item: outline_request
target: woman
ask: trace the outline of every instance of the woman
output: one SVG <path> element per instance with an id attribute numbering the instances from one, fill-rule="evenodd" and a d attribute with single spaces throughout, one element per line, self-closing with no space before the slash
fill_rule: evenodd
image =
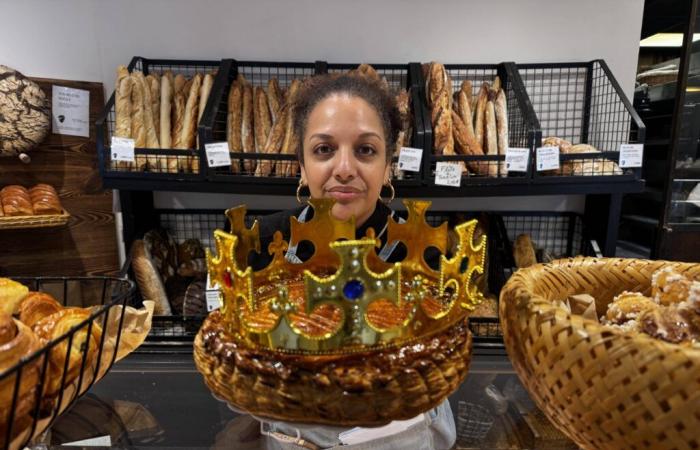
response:
<path id="1" fill-rule="evenodd" d="M 335 218 L 343 220 L 355 217 L 357 237 L 363 237 L 371 226 L 381 241 L 380 257 L 387 261 L 400 261 L 405 255 L 405 250 L 395 243 L 386 243 L 388 216 L 404 222 L 385 204 L 393 198 L 393 188 L 390 181 L 392 149 L 398 133 L 399 121 L 398 111 L 392 97 L 381 84 L 365 76 L 344 75 L 317 77 L 306 82 L 297 97 L 294 109 L 295 129 L 302 142 L 297 154 L 301 167 L 301 178 L 297 196 L 301 204 L 300 192 L 306 187 L 313 198 L 335 198 L 332 214 Z M 379 431 L 380 438 L 341 448 L 388 448 L 437 449 L 450 448 L 455 442 L 454 422 L 449 404 L 446 400 L 437 408 L 416 418 L 406 430 L 394 434 L 388 429 Z M 348 439 L 348 432 L 356 438 L 364 432 L 360 429 L 289 424 L 281 422 L 262 422 L 267 448 L 333 448 Z M 283 212 L 264 217 L 260 222 L 261 249 L 266 249 L 276 230 L 281 230 L 285 239 L 289 239 L 289 219 L 293 215 L 301 222 L 309 220 L 313 211 L 308 205 L 295 210 Z M 313 248 L 302 243 L 290 242 L 287 259 L 292 262 L 304 261 L 313 253 Z M 254 255 L 251 264 L 258 269 L 269 263 L 269 255 L 265 251 Z M 390 193 L 388 200 L 383 202 L 380 195 L 384 185 Z"/>

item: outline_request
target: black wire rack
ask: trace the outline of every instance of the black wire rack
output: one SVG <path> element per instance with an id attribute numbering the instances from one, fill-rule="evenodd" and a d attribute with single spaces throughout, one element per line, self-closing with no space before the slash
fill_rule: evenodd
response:
<path id="1" fill-rule="evenodd" d="M 135 148 L 134 152 L 136 160 L 135 164 L 116 161 L 112 161 L 111 142 L 115 127 L 115 93 L 113 93 L 107 103 L 103 112 L 96 121 L 98 159 L 101 177 L 108 179 L 119 178 L 149 180 L 183 180 L 192 181 L 203 180 L 206 173 L 203 156 L 198 148 L 186 149 L 169 149 Z M 150 59 L 136 56 L 132 59 L 128 67 L 129 72 L 136 70 L 141 71 L 144 75 L 153 74 L 161 75 L 167 71 L 171 71 L 174 75 L 181 74 L 189 78 L 196 74 L 217 73 L 216 78 L 220 75 L 221 61 Z M 209 100 L 204 111 L 209 107 Z"/>
<path id="2" fill-rule="evenodd" d="M 646 128 L 619 85 L 606 63 L 602 59 L 589 62 L 526 64 L 518 64 L 517 68 L 540 124 L 543 138 L 551 136 L 565 139 L 574 144 L 590 144 L 601 153 L 560 154 L 560 171 L 533 171 L 534 182 L 606 182 L 638 180 L 641 176 L 641 168 L 618 168 L 620 144 L 644 143 Z M 541 146 L 541 142 L 537 142 L 537 147 Z"/>
<path id="3" fill-rule="evenodd" d="M 22 448 L 52 424 L 57 417 L 94 384 L 97 378 L 105 373 L 103 365 L 109 370 L 116 359 L 122 328 L 125 306 L 131 304 L 135 285 L 128 280 L 108 277 L 16 277 L 15 280 L 25 285 L 31 290 L 49 293 L 65 306 L 76 307 L 95 307 L 87 319 L 70 328 L 65 334 L 44 345 L 36 352 L 22 357 L 17 363 L 0 374 L 1 401 L 0 414 L 0 448 Z M 109 322 L 118 320 L 114 348 L 111 353 L 106 351 L 105 342 Z M 92 335 L 99 341 L 96 345 L 75 345 L 77 340 Z M 60 381 L 57 387 L 53 384 L 59 377 Z"/>
<path id="4" fill-rule="evenodd" d="M 490 252 L 490 286 L 495 294 L 500 295 L 500 291 L 507 280 L 516 270 L 512 245 L 519 235 L 528 234 L 536 249 L 539 262 L 546 262 L 553 259 L 571 257 L 580 255 L 601 257 L 602 255 L 596 241 L 591 239 L 587 232 L 582 215 L 571 212 L 504 212 L 491 215 L 489 240 L 494 244 Z"/>
<path id="5" fill-rule="evenodd" d="M 241 74 L 254 87 L 266 87 L 269 79 L 276 78 L 281 88 L 286 90 L 295 78 L 300 81 L 319 73 L 319 63 L 241 61 L 227 59 L 222 61 L 221 76 L 217 78 L 211 93 L 212 107 L 207 109 L 200 128 L 200 141 L 204 143 L 227 142 L 228 97 L 232 82 Z M 285 154 L 275 153 L 255 153 L 253 148 L 250 152 L 230 152 L 232 166 L 208 168 L 208 180 L 250 184 L 250 191 L 242 187 L 240 192 L 255 193 L 255 185 L 286 184 L 291 186 L 297 184 L 299 179 L 296 153 Z M 271 172 L 263 176 L 256 176 L 256 168 L 263 163 L 269 167 Z M 285 167 L 291 170 L 278 170 Z"/>
<path id="6" fill-rule="evenodd" d="M 415 148 L 424 148 L 425 130 L 422 111 L 420 105 L 421 80 L 419 75 L 420 63 L 398 64 L 392 64 L 380 63 L 371 65 L 380 77 L 386 80 L 389 89 L 395 96 L 402 90 L 409 90 L 410 101 L 412 134 L 407 146 Z M 423 166 L 419 172 L 401 171 L 398 167 L 398 158 L 396 154 L 392 160 L 392 182 L 396 187 L 407 186 L 418 186 L 423 184 Z M 351 71 L 358 68 L 359 63 L 333 63 L 321 62 L 319 69 L 321 73 L 337 74 Z"/>
<path id="7" fill-rule="evenodd" d="M 508 147 L 529 148 L 530 156 L 526 172 L 507 171 L 504 155 L 486 155 L 480 156 L 458 155 L 435 155 L 433 149 L 434 133 L 431 121 L 431 112 L 427 104 L 424 79 L 421 71 L 421 106 L 423 110 L 423 120 L 425 127 L 424 154 L 431 156 L 425 159 L 424 182 L 430 186 L 435 185 L 435 173 L 437 162 L 455 162 L 466 166 L 461 179 L 461 185 L 496 185 L 528 183 L 531 177 L 532 155 L 536 144 L 540 138 L 537 120 L 528 100 L 521 80 L 513 63 L 505 63 L 497 64 L 444 64 L 445 69 L 452 80 L 453 92 L 459 91 L 463 81 L 468 80 L 472 83 L 472 94 L 476 97 L 483 82 L 492 83 L 497 75 L 500 79 L 506 100 L 508 123 Z"/>

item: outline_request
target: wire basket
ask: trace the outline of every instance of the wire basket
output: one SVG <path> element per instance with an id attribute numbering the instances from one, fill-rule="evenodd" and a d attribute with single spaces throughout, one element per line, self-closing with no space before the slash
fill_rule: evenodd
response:
<path id="1" fill-rule="evenodd" d="M 412 132 L 407 147 L 424 148 L 425 130 L 422 111 L 419 105 L 421 88 L 420 67 L 419 63 L 399 64 L 371 64 L 379 76 L 385 80 L 391 93 L 395 95 L 401 90 L 409 90 L 412 121 Z M 417 186 L 423 184 L 423 166 L 419 172 L 401 171 L 398 166 L 398 154 L 392 158 L 392 184 L 397 187 L 404 186 Z M 351 63 L 321 63 L 320 68 L 321 73 L 337 74 L 348 72 L 357 68 L 361 64 Z"/>
<path id="2" fill-rule="evenodd" d="M 574 144 L 591 144 L 601 153 L 560 154 L 560 171 L 534 171 L 533 177 L 536 182 L 602 182 L 638 180 L 641 175 L 641 168 L 620 169 L 618 165 L 620 144 L 644 143 L 646 129 L 605 62 L 601 59 L 589 62 L 525 64 L 518 64 L 517 68 L 540 125 L 543 138 L 551 136 L 565 139 Z M 538 140 L 537 147 L 542 145 Z"/>
<path id="3" fill-rule="evenodd" d="M 319 63 L 239 61 L 228 59 L 222 62 L 221 77 L 217 78 L 211 93 L 212 107 L 205 113 L 200 130 L 200 140 L 205 143 L 218 142 L 227 142 L 228 96 L 232 84 L 240 73 L 253 88 L 260 87 L 266 88 L 269 79 L 276 78 L 281 88 L 286 89 L 294 79 L 302 80 L 319 73 Z M 233 166 L 208 168 L 208 178 L 213 181 L 219 181 L 246 184 L 256 187 L 248 193 L 260 193 L 265 186 L 284 184 L 292 186 L 298 184 L 298 165 L 296 153 L 282 154 L 278 153 L 248 153 L 230 152 Z M 264 176 L 256 176 L 256 168 L 263 163 L 272 171 Z M 275 170 L 288 166 L 290 170 Z M 293 188 L 288 192 L 293 195 Z"/>
<path id="4" fill-rule="evenodd" d="M 125 307 L 131 303 L 134 286 L 129 280 L 106 277 L 46 277 L 32 278 L 16 277 L 16 281 L 26 285 L 31 290 L 49 293 L 65 306 L 74 307 L 94 307 L 88 318 L 72 326 L 58 338 L 43 346 L 37 351 L 21 358 L 19 362 L 0 374 L 0 383 L 3 405 L 0 412 L 0 448 L 11 449 L 22 448 L 49 427 L 53 421 L 110 369 L 116 358 L 122 331 Z M 18 337 L 23 333 L 31 333 L 28 327 L 18 328 Z M 77 347 L 73 345 L 80 339 L 86 339 Z"/>
<path id="5" fill-rule="evenodd" d="M 526 148 L 530 150 L 527 172 L 508 172 L 505 161 L 505 155 L 486 155 L 480 156 L 458 155 L 433 155 L 433 140 L 434 134 L 431 122 L 431 112 L 427 104 L 424 79 L 421 72 L 421 103 L 423 111 L 423 120 L 425 127 L 424 154 L 431 157 L 424 158 L 426 183 L 431 186 L 435 184 L 435 172 L 437 162 L 460 162 L 467 165 L 467 172 L 462 174 L 461 185 L 491 185 L 528 183 L 531 176 L 531 169 L 534 149 L 540 138 L 538 124 L 517 71 L 513 63 L 502 63 L 497 65 L 493 64 L 444 64 L 446 71 L 452 80 L 452 87 L 454 92 L 460 89 L 462 81 L 469 80 L 472 84 L 473 95 L 477 95 L 483 82 L 492 82 L 497 75 L 500 79 L 506 99 L 508 122 L 508 147 Z M 469 168 L 480 167 L 478 172 Z"/>
<path id="6" fill-rule="evenodd" d="M 612 299 L 624 291 L 650 293 L 652 275 L 661 268 L 669 267 L 693 280 L 700 280 L 700 265 L 696 264 L 632 259 L 581 257 L 537 265 L 517 271 L 502 291 L 500 308 L 506 348 L 516 373 L 536 404 L 558 428 L 581 447 L 587 449 L 700 449 L 700 352 L 697 348 L 664 342 L 641 333 L 627 332 L 568 312 L 554 303 L 576 294 L 589 294 L 595 298 L 597 316 L 603 315 Z"/>
<path id="7" fill-rule="evenodd" d="M 490 235 L 490 241 L 495 245 L 491 249 L 491 256 L 489 270 L 491 275 L 490 286 L 496 295 L 500 295 L 501 290 L 506 282 L 517 269 L 515 263 L 513 255 L 513 243 L 520 234 L 527 234 L 537 249 L 538 260 L 547 261 L 557 258 L 571 257 L 580 255 L 589 256 L 602 256 L 595 240 L 589 238 L 583 219 L 580 214 L 569 212 L 503 212 L 492 216 Z"/>
<path id="8" fill-rule="evenodd" d="M 481 443 L 486 437 L 493 426 L 495 421 L 493 414 L 485 407 L 477 404 L 460 400 L 458 403 L 458 410 L 456 428 L 456 432 L 458 440 L 460 446 L 465 445 L 475 445 Z"/>
<path id="9" fill-rule="evenodd" d="M 111 142 L 115 127 L 115 94 L 113 93 L 96 123 L 98 160 L 100 168 L 100 173 L 103 179 L 112 179 L 171 180 L 196 181 L 204 179 L 206 172 L 203 168 L 204 161 L 202 154 L 198 148 L 186 149 L 169 149 L 135 148 L 134 153 L 137 161 L 148 161 L 145 170 L 141 170 L 135 164 L 112 161 Z M 190 77 L 197 73 L 210 73 L 218 70 L 214 85 L 220 73 L 221 61 L 150 59 L 137 56 L 133 58 L 128 66 L 129 73 L 135 70 L 143 71 L 144 75 L 153 74 L 161 74 L 168 71 Z M 211 102 L 211 94 L 204 113 Z"/>

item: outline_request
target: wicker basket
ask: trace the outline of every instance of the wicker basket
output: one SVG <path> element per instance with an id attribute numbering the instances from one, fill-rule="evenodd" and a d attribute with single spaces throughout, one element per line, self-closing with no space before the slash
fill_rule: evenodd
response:
<path id="1" fill-rule="evenodd" d="M 6 216 L 0 217 L 0 230 L 9 229 L 43 228 L 62 226 L 68 223 L 71 215 L 64 209 L 61 214 L 47 215 L 15 216 Z"/>
<path id="2" fill-rule="evenodd" d="M 690 278 L 700 281 L 700 264 L 678 263 L 629 259 L 601 259 L 578 257 L 520 270 L 508 281 L 501 294 L 500 312 L 506 348 L 516 372 L 534 400 L 552 422 L 580 446 L 587 449 L 685 449 L 700 448 L 700 350 L 663 342 L 642 334 L 628 333 L 584 319 L 552 304 L 554 299 L 564 299 L 570 294 L 587 293 L 595 297 L 598 316 L 602 315 L 613 297 L 625 290 L 649 293 L 651 276 L 658 269 L 669 265 Z"/>

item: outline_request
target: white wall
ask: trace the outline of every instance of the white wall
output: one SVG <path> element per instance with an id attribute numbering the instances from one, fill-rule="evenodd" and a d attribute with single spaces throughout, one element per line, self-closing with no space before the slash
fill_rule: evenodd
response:
<path id="1" fill-rule="evenodd" d="M 105 82 L 107 95 L 111 94 L 117 65 L 127 63 L 132 56 L 211 59 L 226 57 L 257 60 L 355 62 L 400 62 L 436 60 L 447 63 L 471 63 L 577 61 L 604 58 L 630 98 L 633 90 L 644 0 L 528 0 L 450 0 L 440 1 L 418 0 L 254 0 L 240 1 L 218 0 L 135 0 L 113 1 L 68 0 L 56 1 L 24 0 L 0 0 L 0 63 L 13 67 L 30 76 Z M 535 208 L 558 209 L 565 205 L 579 209 L 582 201 L 553 198 L 490 202 L 511 210 L 525 203 Z M 160 195 L 159 202 L 206 207 L 201 202 L 191 205 L 186 196 L 172 200 Z M 213 205 L 230 200 L 230 196 L 207 195 L 205 200 Z M 478 207 L 480 202 L 464 200 L 459 205 Z M 272 199 L 263 199 L 265 203 L 276 204 Z"/>

